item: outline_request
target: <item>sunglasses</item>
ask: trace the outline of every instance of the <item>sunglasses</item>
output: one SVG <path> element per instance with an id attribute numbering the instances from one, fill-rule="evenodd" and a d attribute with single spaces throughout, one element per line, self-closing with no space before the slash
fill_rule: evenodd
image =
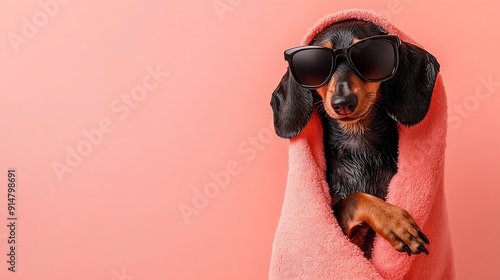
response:
<path id="1" fill-rule="evenodd" d="M 336 69 L 337 59 L 339 55 L 344 55 L 352 69 L 364 80 L 368 82 L 381 82 L 389 79 L 395 75 L 398 66 L 399 58 L 398 48 L 401 42 L 397 36 L 391 35 L 381 35 L 366 38 L 359 41 L 345 49 L 332 49 L 320 46 L 306 46 L 289 49 L 285 51 L 285 59 L 289 64 L 289 68 L 295 80 L 302 86 L 306 88 L 317 88 L 326 84 L 330 79 Z"/>

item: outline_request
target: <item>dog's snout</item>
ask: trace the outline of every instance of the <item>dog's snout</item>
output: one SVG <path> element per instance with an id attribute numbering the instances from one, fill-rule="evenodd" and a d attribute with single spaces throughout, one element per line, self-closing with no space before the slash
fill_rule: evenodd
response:
<path id="1" fill-rule="evenodd" d="M 335 96 L 346 96 L 350 94 L 349 84 L 346 82 L 337 82 L 335 86 Z"/>
<path id="2" fill-rule="evenodd" d="M 351 93 L 345 96 L 333 96 L 331 101 L 332 105 L 333 108 L 336 113 L 340 115 L 348 115 L 354 112 L 358 104 L 358 99 L 356 95 Z"/>

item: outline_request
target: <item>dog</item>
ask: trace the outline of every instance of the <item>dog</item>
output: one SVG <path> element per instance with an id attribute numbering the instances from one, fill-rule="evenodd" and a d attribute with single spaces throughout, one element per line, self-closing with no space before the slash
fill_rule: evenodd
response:
<path id="1" fill-rule="evenodd" d="M 368 260 L 372 257 L 373 244 L 376 233 L 383 237 L 398 251 L 410 254 L 430 253 L 425 245 L 429 245 L 429 240 L 407 211 L 385 201 L 391 179 L 397 173 L 398 153 L 398 124 L 409 127 L 417 124 L 425 118 L 429 108 L 433 89 L 440 66 L 435 57 L 420 47 L 400 41 L 396 36 L 391 36 L 380 27 L 370 22 L 355 20 L 348 20 L 333 24 L 318 33 L 308 46 L 291 49 L 285 52 L 285 59 L 290 63 L 288 68 L 271 98 L 275 131 L 278 136 L 289 139 L 299 134 L 308 122 L 314 109 L 320 114 L 323 128 L 323 139 L 326 163 L 326 178 L 332 200 L 332 211 L 344 234 L 359 247 Z"/>

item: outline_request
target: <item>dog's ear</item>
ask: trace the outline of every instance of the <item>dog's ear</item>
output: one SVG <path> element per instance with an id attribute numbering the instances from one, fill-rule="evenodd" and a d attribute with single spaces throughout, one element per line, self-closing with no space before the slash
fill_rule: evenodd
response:
<path id="1" fill-rule="evenodd" d="M 440 66 L 435 57 L 423 49 L 408 43 L 402 42 L 399 49 L 400 58 L 397 72 L 393 78 L 381 84 L 384 105 L 388 113 L 394 120 L 403 125 L 410 126 L 417 124 L 425 117 L 428 111 L 435 82 Z"/>
<path id="2" fill-rule="evenodd" d="M 313 103 L 313 97 L 311 91 L 299 85 L 294 79 L 288 70 L 287 72 L 283 77 L 278 86 L 272 94 L 271 103 L 270 103 L 273 110 L 274 126 L 277 135 L 283 138 L 291 138 L 299 134 L 309 121 L 312 115 Z"/>

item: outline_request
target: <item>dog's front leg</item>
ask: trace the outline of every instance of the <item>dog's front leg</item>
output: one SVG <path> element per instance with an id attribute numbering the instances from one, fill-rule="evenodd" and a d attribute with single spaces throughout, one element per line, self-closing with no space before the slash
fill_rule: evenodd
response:
<path id="1" fill-rule="evenodd" d="M 414 254 L 429 253 L 425 246 L 429 241 L 414 220 L 406 210 L 388 203 L 381 199 L 372 195 L 358 192 L 350 195 L 338 204 L 334 209 L 335 215 L 343 231 L 353 243 L 361 248 L 368 226 L 385 239 L 390 242 L 395 249 L 401 252 L 405 252 L 409 255 Z"/>

